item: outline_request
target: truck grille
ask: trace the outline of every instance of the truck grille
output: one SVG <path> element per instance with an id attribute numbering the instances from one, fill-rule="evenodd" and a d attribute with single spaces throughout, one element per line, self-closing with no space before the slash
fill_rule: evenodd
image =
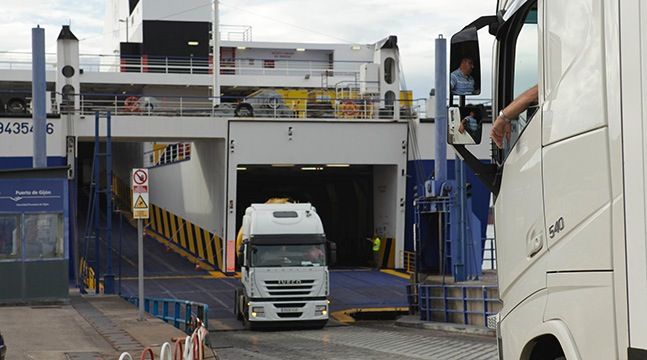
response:
<path id="1" fill-rule="evenodd" d="M 278 313 L 277 315 L 282 318 L 298 318 L 303 314 L 299 312 L 300 313 Z"/>
<path id="2" fill-rule="evenodd" d="M 304 307 L 306 303 L 277 303 L 273 304 L 276 308 L 300 308 Z"/>
<path id="3" fill-rule="evenodd" d="M 265 289 L 269 294 L 271 296 L 293 296 L 306 296 L 311 294 L 314 284 L 315 280 L 267 280 L 264 281 Z"/>

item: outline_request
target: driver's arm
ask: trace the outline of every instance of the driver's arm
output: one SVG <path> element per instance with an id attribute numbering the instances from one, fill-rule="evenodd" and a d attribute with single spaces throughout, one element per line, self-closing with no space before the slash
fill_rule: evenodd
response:
<path id="1" fill-rule="evenodd" d="M 494 122 L 491 132 L 491 136 L 498 148 L 502 148 L 503 140 L 504 135 L 508 141 L 511 133 L 510 121 L 516 118 L 532 104 L 538 101 L 538 85 L 535 85 L 521 94 L 502 110 L 502 114 L 499 115 Z"/>

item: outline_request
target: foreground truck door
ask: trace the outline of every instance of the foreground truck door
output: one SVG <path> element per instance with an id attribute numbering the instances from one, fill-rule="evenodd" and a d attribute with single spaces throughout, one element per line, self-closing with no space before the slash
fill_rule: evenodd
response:
<path id="1" fill-rule="evenodd" d="M 500 191 L 495 203 L 498 278 L 501 298 L 505 299 L 502 314 L 501 330 L 504 335 L 503 346 L 504 358 L 519 358 L 521 350 L 532 336 L 534 330 L 542 321 L 546 280 L 545 268 L 547 248 L 544 213 L 542 173 L 542 123 L 541 112 L 536 110 L 542 104 L 540 91 L 538 104 L 524 111 L 513 123 L 513 131 L 510 141 L 505 145 L 501 159 L 503 166 Z M 538 10 L 536 1 L 529 1 L 513 14 L 509 14 L 499 32 L 497 45 L 498 99 L 497 105 L 502 109 L 520 94 L 540 82 Z M 517 334 L 517 336 L 506 336 L 506 334 Z"/>

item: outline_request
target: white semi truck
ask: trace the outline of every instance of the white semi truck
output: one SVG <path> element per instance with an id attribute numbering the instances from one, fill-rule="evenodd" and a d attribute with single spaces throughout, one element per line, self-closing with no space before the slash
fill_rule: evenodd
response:
<path id="1" fill-rule="evenodd" d="M 480 164 L 464 144 L 453 146 L 495 193 L 495 221 L 498 279 L 503 308 L 495 318 L 498 332 L 500 359 L 565 359 L 647 359 L 647 2 L 640 0 L 499 0 L 495 14 L 477 19 L 452 38 L 450 62 L 454 72 L 463 58 L 469 58 L 475 66 L 471 74 L 480 85 L 480 61 L 477 30 L 486 28 L 494 36 L 492 82 L 493 114 L 497 114 L 524 90 L 539 85 L 538 102 L 512 121 L 512 135 L 490 165 Z M 469 103 L 470 95 L 457 96 L 461 104 Z"/>
<path id="2" fill-rule="evenodd" d="M 242 287 L 235 292 L 235 311 L 238 318 L 243 321 L 247 328 L 253 328 L 259 325 L 280 325 L 297 324 L 312 327 L 323 327 L 329 318 L 329 275 L 326 260 L 326 239 L 322 223 L 314 207 L 310 204 L 253 204 L 245 210 L 242 227 L 242 250 L 239 255 Z"/>

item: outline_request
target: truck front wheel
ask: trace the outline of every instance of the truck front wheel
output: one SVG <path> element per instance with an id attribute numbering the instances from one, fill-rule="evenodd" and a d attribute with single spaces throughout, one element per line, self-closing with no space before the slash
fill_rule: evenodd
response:
<path id="1" fill-rule="evenodd" d="M 234 313 L 236 316 L 237 320 L 243 320 L 243 308 L 244 300 L 243 289 L 239 288 L 235 290 L 235 296 Z"/>
<path id="2" fill-rule="evenodd" d="M 241 315 L 243 322 L 244 328 L 247 330 L 254 330 L 255 326 L 254 322 L 250 321 L 249 318 L 249 313 L 246 299 L 244 298 L 242 299 L 245 300 L 245 301 L 243 305 L 243 312 Z"/>

